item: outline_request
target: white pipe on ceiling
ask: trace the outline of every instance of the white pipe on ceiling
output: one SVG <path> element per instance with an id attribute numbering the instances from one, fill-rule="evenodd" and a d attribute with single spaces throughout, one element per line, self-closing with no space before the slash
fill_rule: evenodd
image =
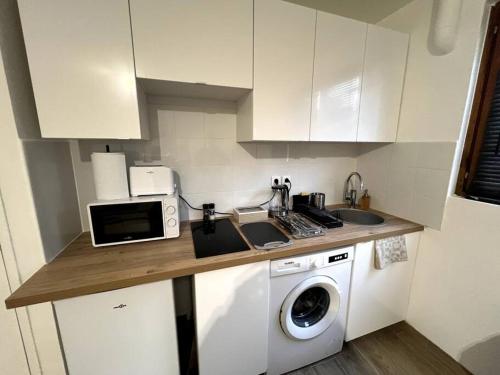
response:
<path id="1" fill-rule="evenodd" d="M 455 46 L 459 24 L 462 5 L 462 0 L 434 0 L 432 17 L 428 40 L 428 48 L 431 54 L 436 55 L 445 55 L 451 52 Z"/>

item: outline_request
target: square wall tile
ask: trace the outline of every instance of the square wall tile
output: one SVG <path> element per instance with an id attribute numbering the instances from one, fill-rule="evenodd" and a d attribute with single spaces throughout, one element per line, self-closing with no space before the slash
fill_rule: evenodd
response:
<path id="1" fill-rule="evenodd" d="M 210 138 L 227 139 L 236 140 L 236 117 L 234 114 L 214 113 L 206 113 L 205 116 L 205 134 L 206 138 Z"/>
<path id="2" fill-rule="evenodd" d="M 456 142 L 435 142 L 433 143 L 418 143 L 419 146 L 417 156 L 416 167 L 432 169 L 451 170 L 456 146 Z"/>
<path id="3" fill-rule="evenodd" d="M 201 112 L 193 112 L 175 111 L 173 114 L 175 126 L 176 136 L 179 139 L 204 139 L 204 114 Z"/>

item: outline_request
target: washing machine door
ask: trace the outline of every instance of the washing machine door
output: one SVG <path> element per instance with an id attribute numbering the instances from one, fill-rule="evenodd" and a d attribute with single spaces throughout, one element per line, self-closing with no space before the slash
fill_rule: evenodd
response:
<path id="1" fill-rule="evenodd" d="M 324 332 L 335 320 L 338 314 L 340 303 L 340 291 L 336 282 L 330 277 L 320 275 L 318 276 L 313 276 L 303 281 L 288 294 L 282 305 L 280 315 L 280 323 L 284 332 L 288 337 L 299 340 L 305 340 L 313 338 Z"/>

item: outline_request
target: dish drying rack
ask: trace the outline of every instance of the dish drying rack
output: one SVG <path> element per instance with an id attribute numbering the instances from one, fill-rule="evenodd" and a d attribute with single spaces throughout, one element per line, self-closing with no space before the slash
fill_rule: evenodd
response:
<path id="1" fill-rule="evenodd" d="M 299 213 L 290 213 L 285 216 L 276 216 L 275 218 L 279 225 L 281 226 L 291 234 L 293 238 L 299 239 L 303 238 L 307 238 L 325 235 L 327 228 L 312 221 Z"/>

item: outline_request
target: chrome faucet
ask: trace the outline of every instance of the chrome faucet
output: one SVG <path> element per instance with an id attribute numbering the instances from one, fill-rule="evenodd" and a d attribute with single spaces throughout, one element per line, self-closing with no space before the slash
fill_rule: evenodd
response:
<path id="1" fill-rule="evenodd" d="M 358 172 L 352 172 L 348 177 L 345 182 L 344 187 L 344 195 L 343 193 L 344 201 L 352 208 L 356 208 L 357 196 L 357 191 L 354 187 L 352 180 L 353 176 L 357 176 L 359 180 L 359 186 L 362 193 L 364 190 L 364 185 L 363 180 L 361 176 Z"/>

